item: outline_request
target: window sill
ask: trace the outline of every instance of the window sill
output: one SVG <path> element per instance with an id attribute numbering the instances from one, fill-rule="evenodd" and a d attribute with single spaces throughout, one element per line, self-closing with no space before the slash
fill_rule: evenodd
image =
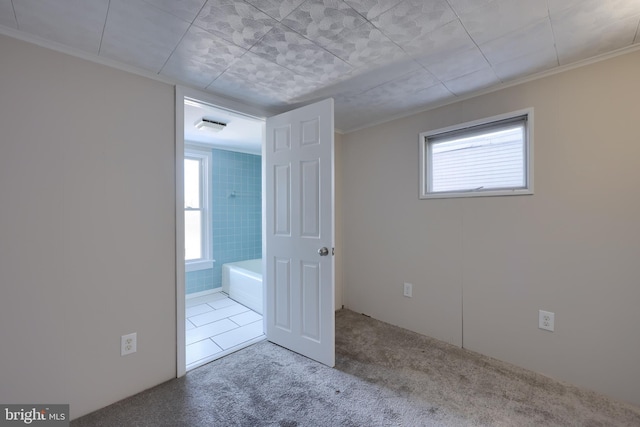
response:
<path id="1" fill-rule="evenodd" d="M 422 194 L 418 197 L 421 199 L 455 198 L 478 197 L 510 196 L 527 195 L 533 195 L 534 193 L 532 188 L 524 189 L 484 191 L 460 192 L 443 192 Z"/>
<path id="2" fill-rule="evenodd" d="M 185 265 L 185 272 L 190 272 L 208 269 L 213 268 L 213 263 L 214 265 L 215 260 L 201 260 L 203 261 L 198 261 L 186 262 Z"/>

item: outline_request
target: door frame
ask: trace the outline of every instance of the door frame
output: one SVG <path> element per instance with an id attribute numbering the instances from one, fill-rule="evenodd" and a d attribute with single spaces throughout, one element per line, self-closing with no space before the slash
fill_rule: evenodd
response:
<path id="1" fill-rule="evenodd" d="M 185 316 L 186 312 L 184 245 L 184 156 L 184 99 L 188 98 L 255 119 L 265 122 L 267 117 L 277 114 L 278 112 L 265 110 L 197 90 L 176 85 L 175 90 L 175 187 L 175 227 L 175 245 L 176 263 L 175 267 L 176 295 L 176 377 L 183 377 L 186 373 L 186 347 Z M 263 125 L 262 149 L 264 153 L 265 126 Z M 264 222 L 264 211 L 265 207 L 263 197 L 262 209 Z M 263 186 L 264 184 L 264 167 L 263 169 Z"/>

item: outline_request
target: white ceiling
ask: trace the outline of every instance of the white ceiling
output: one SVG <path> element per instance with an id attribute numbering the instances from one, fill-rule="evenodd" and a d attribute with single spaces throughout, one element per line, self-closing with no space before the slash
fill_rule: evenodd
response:
<path id="1" fill-rule="evenodd" d="M 336 128 L 348 131 L 393 117 L 447 102 L 524 77 L 639 44 L 640 0 L 244 0 L 0 0 L 0 26 L 61 44 L 90 55 L 95 55 L 149 71 L 192 87 L 233 98 L 275 112 L 294 104 L 305 103 L 331 96 L 335 98 Z"/>

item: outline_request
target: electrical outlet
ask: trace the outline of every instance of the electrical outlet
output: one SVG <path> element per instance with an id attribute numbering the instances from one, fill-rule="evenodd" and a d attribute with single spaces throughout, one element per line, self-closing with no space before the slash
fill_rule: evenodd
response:
<path id="1" fill-rule="evenodd" d="M 553 332 L 554 331 L 555 315 L 553 312 L 544 311 L 539 309 L 539 328 L 545 330 Z"/>
<path id="2" fill-rule="evenodd" d="M 133 353 L 137 352 L 137 333 L 132 333 L 130 334 L 121 336 L 121 356 L 124 356 Z"/>
<path id="3" fill-rule="evenodd" d="M 412 284 L 410 283 L 406 283 L 405 281 L 403 291 L 403 295 L 406 297 L 412 297 Z"/>

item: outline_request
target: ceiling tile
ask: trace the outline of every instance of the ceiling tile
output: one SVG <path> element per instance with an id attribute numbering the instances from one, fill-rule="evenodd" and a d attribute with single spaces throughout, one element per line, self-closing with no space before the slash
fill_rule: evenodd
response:
<path id="1" fill-rule="evenodd" d="M 539 21 L 548 16 L 547 2 L 542 0 L 494 0 L 483 7 L 459 13 L 460 18 L 463 24 L 471 36 L 478 45 L 482 44 Z"/>
<path id="2" fill-rule="evenodd" d="M 251 4 L 276 20 L 280 21 L 287 16 L 301 4 L 306 0 L 245 0 L 246 2 Z"/>
<path id="3" fill-rule="evenodd" d="M 369 64 L 374 65 L 382 65 L 408 58 L 407 54 L 399 47 L 370 23 L 366 23 L 357 28 L 349 31 L 340 39 L 326 46 L 326 49 L 354 67 L 358 68 Z"/>
<path id="4" fill-rule="evenodd" d="M 453 95 L 441 82 L 435 85 L 427 88 L 417 90 L 415 93 L 411 94 L 399 102 L 398 104 L 401 108 L 412 109 L 432 103 L 439 102 L 452 97 Z"/>
<path id="5" fill-rule="evenodd" d="M 524 55 L 493 65 L 493 68 L 497 76 L 503 81 L 512 80 L 533 73 L 541 72 L 552 68 L 558 66 L 558 61 L 555 47 L 548 47 L 536 52 L 530 52 Z"/>
<path id="6" fill-rule="evenodd" d="M 180 60 L 183 59 L 194 59 L 223 70 L 248 51 L 214 35 L 194 25 L 192 25 L 182 39 L 170 57 Z"/>
<path id="7" fill-rule="evenodd" d="M 638 27 L 638 15 L 604 25 L 600 22 L 570 22 L 570 20 L 559 22 L 552 21 L 556 38 L 558 57 L 561 65 L 567 64 L 625 47 L 629 46 L 633 43 Z"/>
<path id="8" fill-rule="evenodd" d="M 405 60 L 385 65 L 378 68 L 370 68 L 366 66 L 351 71 L 343 76 L 342 80 L 330 86 L 324 86 L 317 90 L 308 94 L 308 100 L 336 96 L 351 96 L 359 94 L 379 85 L 390 81 L 422 68 L 418 63 L 406 57 Z"/>
<path id="9" fill-rule="evenodd" d="M 263 12 L 251 5 L 242 1 L 224 0 L 208 0 L 200 13 L 194 22 L 198 26 L 216 35 L 237 45 L 248 49 L 261 39 L 266 33 L 270 31 L 277 22 Z"/>
<path id="10" fill-rule="evenodd" d="M 438 103 L 454 97 L 448 89 L 441 84 L 438 84 L 418 91 L 402 99 L 395 99 L 392 101 L 381 102 L 376 98 L 370 99 L 363 94 L 364 98 L 351 104 L 345 103 L 341 98 L 336 98 L 335 121 L 336 128 L 346 131 L 351 131 L 361 127 L 367 126 L 377 122 L 383 122 L 406 114 L 410 114 L 414 112 L 418 109 L 424 109 L 425 106 L 431 103 Z"/>
<path id="11" fill-rule="evenodd" d="M 425 59 L 419 60 L 434 76 L 443 81 L 466 75 L 471 73 L 488 67 L 490 65 L 477 47 L 474 47 L 466 50 L 460 50 L 448 52 L 437 56 L 431 56 L 427 62 Z"/>
<path id="12" fill-rule="evenodd" d="M 491 64 L 495 64 L 505 62 L 522 56 L 527 53 L 540 51 L 544 49 L 554 49 L 555 42 L 550 20 L 544 17 L 542 20 L 493 40 L 479 46 L 487 59 Z"/>
<path id="13" fill-rule="evenodd" d="M 371 89 L 358 95 L 358 98 L 363 99 L 368 103 L 376 104 L 381 103 L 398 102 L 405 98 L 412 96 L 419 91 L 427 89 L 439 83 L 427 70 L 421 69 L 417 70 Z"/>
<path id="14" fill-rule="evenodd" d="M 640 1 L 634 0 L 549 0 L 549 12 L 552 18 L 556 15 L 567 11 L 579 20 L 591 19 L 606 20 L 614 21 L 640 14 Z"/>
<path id="15" fill-rule="evenodd" d="M 100 55 L 121 61 L 125 63 L 157 72 L 158 73 L 189 27 L 188 23 L 154 7 L 150 7 L 141 0 L 111 0 L 101 48 Z"/>
<path id="16" fill-rule="evenodd" d="M 109 4 L 108 0 L 63 0 L 57 1 L 22 0 L 14 1 L 15 13 L 20 30 L 78 49 L 95 54 L 99 51 L 102 34 Z"/>
<path id="17" fill-rule="evenodd" d="M 13 28 L 17 28 L 17 24 L 13 7 L 11 0 L 0 0 L 0 25 L 4 25 Z"/>
<path id="18" fill-rule="evenodd" d="M 144 0 L 145 2 L 155 6 L 175 16 L 191 23 L 194 20 L 206 1 L 207 0 Z"/>
<path id="19" fill-rule="evenodd" d="M 444 82 L 444 85 L 454 94 L 458 96 L 481 90 L 490 86 L 499 84 L 500 82 L 494 71 L 490 68 L 487 68 L 450 80 Z"/>
<path id="20" fill-rule="evenodd" d="M 226 82 L 246 83 L 249 92 L 261 91 L 266 95 L 277 101 L 290 103 L 295 98 L 312 91 L 317 87 L 318 83 L 308 79 L 266 59 L 249 52 L 234 63 L 228 70 L 208 87 L 211 88 L 220 88 Z"/>
<path id="21" fill-rule="evenodd" d="M 166 75 L 195 85 L 200 88 L 206 87 L 247 51 L 194 25 L 189 29 L 161 71 L 161 75 Z"/>
<path id="22" fill-rule="evenodd" d="M 440 57 L 447 52 L 452 51 L 468 50 L 477 46 L 470 37 L 458 19 L 436 29 L 408 42 L 401 44 L 403 50 L 412 56 L 418 59 L 420 58 L 429 61 L 431 57 Z"/>
<path id="23" fill-rule="evenodd" d="M 181 58 L 177 56 L 172 55 L 162 69 L 160 74 L 167 76 L 186 83 L 191 84 L 199 88 L 204 89 L 225 71 L 225 67 L 221 67 L 214 64 L 204 63 L 193 58 L 185 57 Z"/>
<path id="24" fill-rule="evenodd" d="M 251 49 L 252 52 L 264 58 L 301 75 L 317 81 L 330 82 L 338 78 L 343 74 L 348 72 L 352 67 L 337 57 L 293 31 L 282 25 L 278 25 L 265 35 L 262 40 Z"/>
<path id="25" fill-rule="evenodd" d="M 493 0 L 448 0 L 451 6 L 457 14 L 468 12 L 479 9 L 480 7 L 484 7 Z"/>
<path id="26" fill-rule="evenodd" d="M 289 16 L 282 20 L 283 24 L 316 43 L 323 45 L 329 44 L 340 38 L 342 34 L 365 23 L 365 19 L 353 9 L 341 0 L 308 0 L 295 10 Z"/>
<path id="27" fill-rule="evenodd" d="M 245 103 L 252 103 L 267 108 L 279 108 L 288 105 L 285 99 L 285 97 L 270 90 L 262 88 L 260 84 L 254 81 L 248 82 L 241 76 L 227 71 L 218 78 L 205 89 L 219 96 L 220 95 L 240 100 Z"/>
<path id="28" fill-rule="evenodd" d="M 406 0 L 396 6 L 380 15 L 371 21 L 376 26 L 395 42 L 401 44 L 409 42 L 426 34 L 456 19 L 456 15 L 445 0 L 435 0 L 431 1 L 417 0 Z"/>
<path id="29" fill-rule="evenodd" d="M 369 20 L 374 18 L 385 12 L 395 6 L 403 0 L 344 0 L 348 4 L 359 13 L 364 16 Z"/>

